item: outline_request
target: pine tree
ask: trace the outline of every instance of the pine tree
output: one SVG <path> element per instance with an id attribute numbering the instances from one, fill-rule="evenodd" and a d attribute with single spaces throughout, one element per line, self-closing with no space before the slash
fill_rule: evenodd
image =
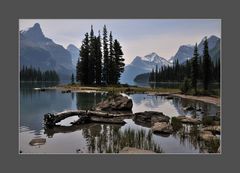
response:
<path id="1" fill-rule="evenodd" d="M 180 76 L 179 74 L 180 72 L 179 68 L 180 69 L 179 65 L 180 67 L 179 63 L 178 58 L 175 63 L 175 73 L 176 81 L 180 82 L 178 81 L 180 81 L 179 75 Z"/>
<path id="2" fill-rule="evenodd" d="M 187 76 L 185 77 L 190 78 L 191 76 L 191 64 L 188 59 L 187 61 L 186 59 L 186 68 L 184 76 Z"/>
<path id="3" fill-rule="evenodd" d="M 150 74 L 149 81 L 152 82 L 154 81 L 154 70 L 153 68 Z"/>
<path id="4" fill-rule="evenodd" d="M 71 84 L 74 84 L 75 83 L 74 74 L 72 72 L 71 80 Z"/>
<path id="5" fill-rule="evenodd" d="M 103 79 L 104 83 L 109 84 L 109 68 L 108 70 L 109 64 L 109 58 L 108 43 L 107 30 L 106 25 L 104 25 L 103 30 Z"/>
<path id="6" fill-rule="evenodd" d="M 198 63 L 198 59 L 199 57 L 197 43 L 194 48 L 194 54 L 192 59 L 191 60 L 191 85 L 193 89 L 194 87 L 195 95 L 197 92 L 197 80 L 199 76 Z"/>
<path id="7" fill-rule="evenodd" d="M 210 88 L 209 87 L 211 72 L 211 61 L 208 49 L 208 44 L 207 37 L 205 37 L 204 43 L 203 58 L 203 86 L 205 91 L 206 91 Z"/>
<path id="8" fill-rule="evenodd" d="M 120 77 L 121 77 L 121 73 L 125 72 L 124 71 L 124 67 L 125 65 L 124 61 L 122 48 L 119 42 L 115 38 L 113 46 L 113 63 L 114 71 L 113 69 L 114 75 L 113 73 L 114 78 L 113 83 L 115 84 L 119 83 Z"/>
<path id="9" fill-rule="evenodd" d="M 116 64 L 113 54 L 114 56 L 113 44 L 113 40 L 112 33 L 110 30 L 109 39 L 109 59 L 108 57 L 109 61 L 107 69 L 108 68 L 109 70 L 109 84 L 113 84 L 115 83 L 114 80 L 116 77 Z"/>
<path id="10" fill-rule="evenodd" d="M 96 78 L 96 84 L 99 84 L 97 85 L 101 84 L 102 76 L 102 56 L 101 45 L 101 41 L 100 32 L 99 30 L 99 34 L 97 38 L 94 39 L 96 39 L 95 42 L 96 55 L 95 66 L 96 70 L 95 68 L 96 74 L 95 73 Z"/>
<path id="11" fill-rule="evenodd" d="M 81 84 L 85 85 L 90 84 L 89 80 L 88 76 L 89 78 L 88 72 L 89 68 L 88 64 L 89 58 L 89 37 L 88 33 L 86 33 L 82 45 L 80 49 L 80 55 L 81 59 L 80 64 L 80 74 Z"/>
<path id="12" fill-rule="evenodd" d="M 91 24 L 91 28 L 89 40 L 89 50 L 88 65 L 88 84 L 93 84 L 95 81 L 95 73 L 96 75 L 95 66 L 96 50 L 95 47 L 96 41 L 96 37 L 95 39 L 93 28 Z"/>
<path id="13" fill-rule="evenodd" d="M 81 66 L 80 59 L 79 57 L 77 62 L 76 69 L 76 81 L 79 82 L 81 81 L 81 75 L 82 77 L 81 72 Z"/>

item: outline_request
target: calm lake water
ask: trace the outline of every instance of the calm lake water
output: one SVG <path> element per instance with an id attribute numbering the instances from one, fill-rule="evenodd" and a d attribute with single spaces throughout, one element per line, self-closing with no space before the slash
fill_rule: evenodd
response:
<path id="1" fill-rule="evenodd" d="M 62 93 L 56 90 L 48 90 L 44 92 L 35 91 L 33 88 L 38 87 L 42 87 L 56 85 L 52 83 L 39 84 L 21 83 L 20 92 L 20 104 L 19 149 L 24 153 L 118 153 L 123 147 L 127 146 L 151 150 L 156 152 L 171 153 L 201 153 L 213 149 L 203 142 L 198 141 L 194 135 L 187 136 L 178 134 L 166 135 L 158 135 L 152 134 L 150 128 L 135 124 L 132 119 L 126 119 L 126 125 L 97 124 L 93 123 L 79 126 L 71 126 L 70 122 L 75 120 L 79 117 L 71 117 L 64 120 L 56 127 L 52 129 L 45 129 L 43 125 L 43 115 L 47 113 L 54 113 L 72 109 L 86 109 L 92 107 L 108 96 L 103 93 Z M 163 96 L 155 96 L 144 94 L 134 94 L 129 96 L 133 101 L 133 112 L 152 111 L 159 111 L 171 117 L 175 116 L 184 115 L 192 116 L 201 118 L 204 116 L 214 116 L 221 109 L 214 105 L 201 102 L 188 100 L 179 98 L 167 99 Z M 32 146 L 28 143 L 35 138 L 45 138 L 46 142 L 42 145 Z M 197 130 L 197 126 L 192 126 L 188 125 L 183 128 L 192 134 Z M 185 111 L 184 108 L 191 105 L 199 108 L 203 111 Z"/>

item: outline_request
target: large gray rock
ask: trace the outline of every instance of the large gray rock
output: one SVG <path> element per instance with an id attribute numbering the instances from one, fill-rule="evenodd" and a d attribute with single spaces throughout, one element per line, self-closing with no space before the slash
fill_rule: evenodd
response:
<path id="1" fill-rule="evenodd" d="M 148 111 L 144 111 L 146 112 L 141 112 L 135 113 L 134 121 L 135 123 L 146 127 L 150 127 L 154 125 L 157 122 L 169 122 L 169 120 L 170 118 L 162 113 L 163 112 Z"/>
<path id="2" fill-rule="evenodd" d="M 164 122 L 157 122 L 157 124 L 156 122 L 152 128 L 151 128 L 154 134 L 155 133 L 165 133 L 169 134 L 173 132 L 173 126 L 172 128 L 171 124 Z"/>
<path id="3" fill-rule="evenodd" d="M 96 105 L 95 110 L 100 111 L 130 111 L 132 110 L 132 106 L 133 106 L 132 100 L 125 96 L 119 95 L 114 95 L 110 97 L 109 97 L 105 100 L 97 104 L 97 107 Z"/>

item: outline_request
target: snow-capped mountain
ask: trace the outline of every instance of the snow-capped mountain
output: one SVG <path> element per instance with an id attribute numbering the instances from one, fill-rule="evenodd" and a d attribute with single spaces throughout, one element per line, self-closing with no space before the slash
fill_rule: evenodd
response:
<path id="1" fill-rule="evenodd" d="M 152 69 L 157 67 L 160 68 L 163 66 L 168 66 L 172 65 L 171 63 L 164 58 L 160 57 L 160 56 L 153 52 L 153 53 L 147 55 L 143 57 L 138 56 L 134 58 L 134 59 L 130 64 L 126 66 L 124 72 L 121 77 L 120 82 L 123 83 L 133 84 L 133 81 L 135 77 L 139 74 L 150 72 L 152 71 Z"/>

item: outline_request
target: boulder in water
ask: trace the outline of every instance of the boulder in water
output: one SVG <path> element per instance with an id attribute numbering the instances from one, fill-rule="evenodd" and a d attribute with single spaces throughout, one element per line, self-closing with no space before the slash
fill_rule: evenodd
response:
<path id="1" fill-rule="evenodd" d="M 171 134 L 173 131 L 173 126 L 172 128 L 171 124 L 164 122 L 157 122 L 157 124 L 156 122 L 152 128 L 151 128 L 154 134 L 155 133 L 164 133 Z"/>
<path id="2" fill-rule="evenodd" d="M 107 99 L 97 104 L 97 107 L 96 105 L 95 110 L 100 111 L 131 111 L 132 109 L 133 104 L 131 99 L 130 99 L 126 96 L 118 95 L 114 95 L 107 98 Z"/>

